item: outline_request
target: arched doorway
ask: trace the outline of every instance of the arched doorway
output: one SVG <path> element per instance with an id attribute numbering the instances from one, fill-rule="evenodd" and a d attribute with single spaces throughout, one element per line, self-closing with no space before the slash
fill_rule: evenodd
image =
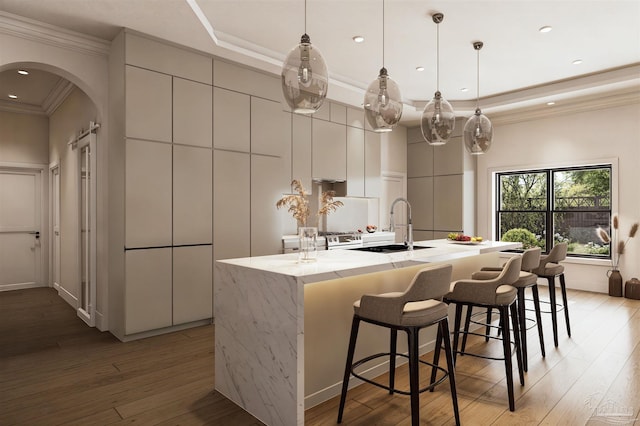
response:
<path id="1" fill-rule="evenodd" d="M 0 88 L 12 98 L 0 99 L 0 195 L 0 203 L 7 210 L 0 215 L 0 249 L 11 253 L 0 266 L 5 272 L 0 283 L 0 290 L 46 286 L 54 287 L 60 296 L 78 311 L 80 317 L 92 327 L 96 322 L 96 219 L 96 162 L 98 154 L 94 124 L 98 119 L 98 108 L 84 91 L 61 75 L 54 73 L 55 67 L 33 63 L 23 63 L 15 67 L 3 66 L 0 72 Z"/>

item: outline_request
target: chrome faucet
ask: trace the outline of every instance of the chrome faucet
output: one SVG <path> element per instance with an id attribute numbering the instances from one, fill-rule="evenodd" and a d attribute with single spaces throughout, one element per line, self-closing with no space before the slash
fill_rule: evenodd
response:
<path id="1" fill-rule="evenodd" d="M 413 242 L 412 221 L 411 206 L 408 200 L 401 197 L 394 200 L 391 205 L 390 212 L 390 222 L 389 229 L 391 232 L 395 231 L 394 216 L 394 209 L 395 205 L 399 202 L 404 202 L 407 207 L 407 222 L 405 226 L 407 231 L 405 241 L 405 245 L 407 245 L 409 250 L 413 250 Z"/>

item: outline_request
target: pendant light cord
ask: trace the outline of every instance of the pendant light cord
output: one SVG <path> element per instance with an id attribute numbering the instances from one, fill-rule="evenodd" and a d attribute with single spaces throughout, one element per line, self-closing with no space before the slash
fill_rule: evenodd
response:
<path id="1" fill-rule="evenodd" d="M 385 2 L 386 1 L 382 0 L 382 13 L 383 17 L 382 22 L 382 36 L 383 40 L 382 41 L 382 56 L 383 68 L 385 68 Z"/>
<path id="2" fill-rule="evenodd" d="M 436 77 L 437 79 L 436 90 L 439 91 L 439 22 L 436 27 L 437 29 L 437 68 Z"/>
<path id="3" fill-rule="evenodd" d="M 477 94 L 476 105 L 476 109 L 479 109 L 479 54 L 480 50 L 478 48 L 477 50 Z"/>
<path id="4" fill-rule="evenodd" d="M 305 0 L 304 3 L 304 33 L 307 34 L 307 0 Z"/>

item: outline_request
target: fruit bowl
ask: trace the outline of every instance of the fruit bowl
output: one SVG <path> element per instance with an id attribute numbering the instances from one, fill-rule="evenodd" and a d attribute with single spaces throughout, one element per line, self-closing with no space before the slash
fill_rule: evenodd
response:
<path id="1" fill-rule="evenodd" d="M 454 243 L 463 244 L 483 244 L 483 237 L 477 236 L 469 236 L 464 234 L 456 233 L 448 233 L 447 240 Z"/>

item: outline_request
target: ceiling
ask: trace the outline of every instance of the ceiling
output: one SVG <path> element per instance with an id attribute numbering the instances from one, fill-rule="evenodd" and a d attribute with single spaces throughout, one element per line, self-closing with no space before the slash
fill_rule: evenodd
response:
<path id="1" fill-rule="evenodd" d="M 329 98 L 351 105 L 361 106 L 364 90 L 375 79 L 382 64 L 383 43 L 382 30 L 384 17 L 384 63 L 391 77 L 399 84 L 405 104 L 403 119 L 404 123 L 417 121 L 424 105 L 433 96 L 437 81 L 437 26 L 430 16 L 435 12 L 444 13 L 444 20 L 439 26 L 439 89 L 458 114 L 471 114 L 475 108 L 477 69 L 477 57 L 471 43 L 479 40 L 485 42 L 480 54 L 480 105 L 486 114 L 521 108 L 541 107 L 551 101 L 561 104 L 577 97 L 610 95 L 617 92 L 640 93 L 640 0 L 446 0 L 430 1 L 388 0 L 379 0 L 306 0 L 306 29 L 314 46 L 323 53 L 330 72 Z M 305 1 L 299 0 L 0 0 L 0 10 L 111 41 L 123 26 L 128 28 L 260 69 L 277 76 L 289 50 L 296 45 L 305 29 Z M 351 38 L 357 34 L 366 40 L 358 45 Z M 538 30 L 545 25 L 553 29 L 543 34 Z M 420 66 L 426 68 L 421 73 L 415 69 Z"/>

